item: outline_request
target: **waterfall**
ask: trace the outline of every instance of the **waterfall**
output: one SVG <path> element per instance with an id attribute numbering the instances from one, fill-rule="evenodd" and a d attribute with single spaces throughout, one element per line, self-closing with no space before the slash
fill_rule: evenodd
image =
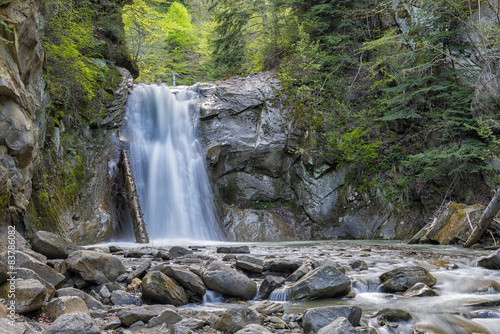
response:
<path id="1" fill-rule="evenodd" d="M 214 200 L 206 169 L 206 161 L 201 147 L 196 137 L 196 125 L 199 115 L 195 110 L 193 101 L 198 95 L 192 91 L 180 89 L 174 94 L 166 85 L 139 85 L 132 92 L 127 105 L 126 118 L 126 131 L 130 145 L 129 150 L 132 169 L 150 240 L 169 239 L 224 240 L 223 234 L 219 226 Z"/>

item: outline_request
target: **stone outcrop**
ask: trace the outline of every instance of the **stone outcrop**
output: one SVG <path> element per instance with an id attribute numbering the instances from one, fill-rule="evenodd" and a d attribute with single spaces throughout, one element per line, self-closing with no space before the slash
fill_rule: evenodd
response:
<path id="1" fill-rule="evenodd" d="M 351 287 L 351 283 L 350 279 L 339 271 L 336 267 L 328 265 L 324 265 L 309 272 L 290 287 L 292 300 L 311 300 L 346 296 L 350 291 Z"/>
<path id="2" fill-rule="evenodd" d="M 219 201 L 219 209 L 225 231 L 231 240 L 244 241 L 262 241 L 310 239 L 345 238 L 371 239 L 376 238 L 407 238 L 416 232 L 413 222 L 404 222 L 396 216 L 371 205 L 369 199 L 364 198 L 346 184 L 346 179 L 350 171 L 349 167 L 338 169 L 333 161 L 313 157 L 310 147 L 303 149 L 311 140 L 308 135 L 295 128 L 290 114 L 283 105 L 279 92 L 282 87 L 275 73 L 271 72 L 253 73 L 247 77 L 233 77 L 211 83 L 199 83 L 192 88 L 199 93 L 200 126 L 199 135 L 207 153 L 207 160 L 215 194 Z M 422 217 L 418 214 L 413 214 L 412 220 L 420 221 Z"/>
<path id="3" fill-rule="evenodd" d="M 404 292 L 408 289 L 412 288 L 415 284 L 420 283 L 424 283 L 430 287 L 434 286 L 437 282 L 437 279 L 428 272 L 425 268 L 417 266 L 409 266 L 405 267 L 397 268 L 391 271 L 384 273 L 380 277 L 383 283 L 379 287 L 382 291 L 391 292 Z"/>
<path id="4" fill-rule="evenodd" d="M 66 261 L 69 269 L 78 274 L 85 280 L 99 284 L 116 281 L 119 275 L 125 273 L 125 268 L 120 259 L 116 256 L 108 254 L 84 250 L 86 251 L 76 251 L 71 254 Z"/>
<path id="5" fill-rule="evenodd" d="M 39 18 L 39 7 L 42 2 L 37 0 L 3 1 L 0 10 L 0 20 L 5 23 L 1 28 L 4 40 L 0 41 L 0 190 L 0 224 L 21 224 L 26 211 L 31 194 L 33 163 L 37 153 L 39 129 L 43 121 L 45 97 L 43 89 L 44 85 L 42 68 L 44 60 L 44 51 L 39 33 L 42 28 Z"/>

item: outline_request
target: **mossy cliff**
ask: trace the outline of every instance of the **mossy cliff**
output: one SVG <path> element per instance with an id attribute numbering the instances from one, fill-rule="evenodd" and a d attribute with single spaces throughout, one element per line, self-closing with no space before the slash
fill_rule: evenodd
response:
<path id="1" fill-rule="evenodd" d="M 41 1 L 35 0 L 2 1 L 0 8 L 2 38 L 0 46 L 1 95 L 0 130 L 0 224 L 13 224 L 29 236 L 36 230 L 46 230 L 69 236 L 76 243 L 85 244 L 107 240 L 113 235 L 123 234 L 118 223 L 114 193 L 120 192 L 119 156 L 117 134 L 123 116 L 127 95 L 132 83 L 132 74 L 137 76 L 137 69 L 129 60 L 121 16 L 121 8 L 132 1 L 85 1 L 75 2 L 60 0 Z"/>

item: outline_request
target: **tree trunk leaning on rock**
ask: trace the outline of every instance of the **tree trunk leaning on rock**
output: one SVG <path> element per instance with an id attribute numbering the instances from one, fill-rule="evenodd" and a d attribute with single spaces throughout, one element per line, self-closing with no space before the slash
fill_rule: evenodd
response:
<path id="1" fill-rule="evenodd" d="M 479 240 L 486 230 L 497 214 L 500 208 L 500 186 L 495 194 L 482 215 L 479 221 L 474 228 L 471 234 L 463 246 L 467 248 L 470 247 Z"/>
<path id="2" fill-rule="evenodd" d="M 123 170 L 125 181 L 127 193 L 127 197 L 131 215 L 136 242 L 141 243 L 148 243 L 149 239 L 145 223 L 140 205 L 139 198 L 133 176 L 129 157 L 125 149 L 121 149 L 121 158 L 123 166 Z"/>

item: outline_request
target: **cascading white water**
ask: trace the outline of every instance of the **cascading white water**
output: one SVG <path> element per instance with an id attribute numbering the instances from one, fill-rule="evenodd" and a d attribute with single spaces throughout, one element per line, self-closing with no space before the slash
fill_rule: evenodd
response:
<path id="1" fill-rule="evenodd" d="M 126 112 L 131 164 L 150 240 L 169 239 L 224 240 L 218 221 L 212 192 L 206 170 L 206 160 L 196 136 L 196 122 L 198 115 L 192 106 L 197 93 L 187 90 L 179 90 L 174 94 L 166 85 L 139 85 L 133 91 L 129 99 Z"/>

